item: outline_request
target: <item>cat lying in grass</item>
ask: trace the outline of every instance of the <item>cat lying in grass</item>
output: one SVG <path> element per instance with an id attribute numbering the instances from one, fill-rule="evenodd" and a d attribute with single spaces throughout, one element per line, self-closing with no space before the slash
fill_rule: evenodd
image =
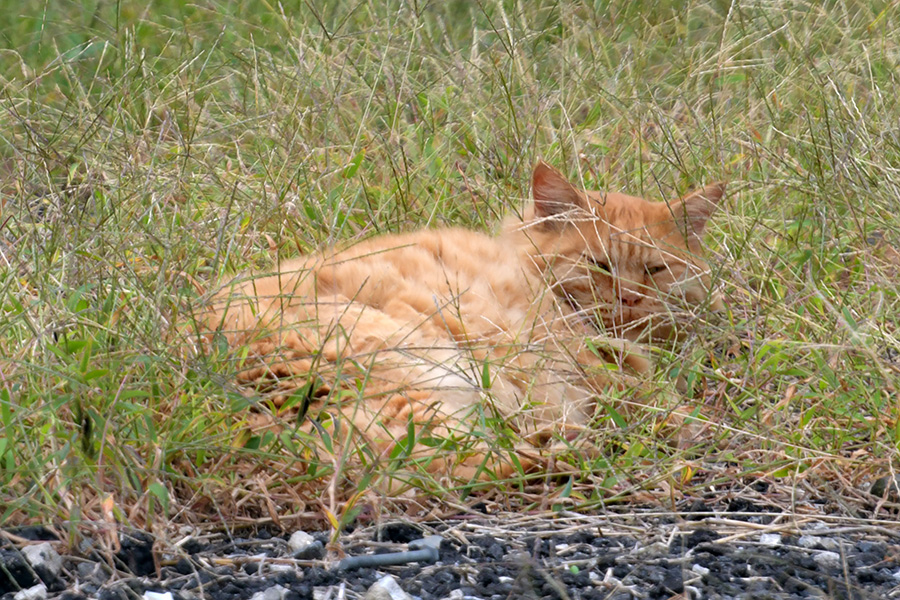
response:
<path id="1" fill-rule="evenodd" d="M 568 436 L 592 424 L 597 400 L 613 386 L 631 385 L 631 376 L 647 371 L 650 365 L 633 341 L 669 333 L 673 313 L 708 302 L 715 309 L 720 301 L 710 295 L 708 268 L 699 255 L 704 227 L 724 192 L 724 184 L 715 184 L 671 202 L 652 202 L 621 194 L 582 191 L 542 161 L 533 171 L 533 203 L 520 218 L 507 218 L 498 236 L 461 229 L 437 229 L 377 237 L 344 249 L 331 249 L 281 264 L 277 274 L 233 281 L 216 296 L 205 325 L 225 336 L 231 348 L 250 348 L 237 379 L 271 394 L 276 408 L 299 394 L 311 418 L 327 413 L 377 456 L 395 456 L 400 443 L 408 456 L 425 460 L 432 471 L 447 469 L 464 478 L 506 473 L 503 460 L 487 459 L 485 452 L 447 453 L 435 460 L 429 447 L 472 434 L 487 415 L 499 419 L 522 438 L 540 446 L 555 434 Z"/>

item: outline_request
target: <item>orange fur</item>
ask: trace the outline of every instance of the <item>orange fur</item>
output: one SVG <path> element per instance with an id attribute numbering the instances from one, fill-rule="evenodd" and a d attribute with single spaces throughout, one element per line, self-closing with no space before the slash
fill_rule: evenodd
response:
<path id="1" fill-rule="evenodd" d="M 375 238 L 345 249 L 334 249 L 281 264 L 277 274 L 232 282 L 217 295 L 205 324 L 225 334 L 231 348 L 249 345 L 254 362 L 242 370 L 239 381 L 276 389 L 280 398 L 304 386 L 317 405 L 336 406 L 357 433 L 382 454 L 406 437 L 411 420 L 421 435 L 445 437 L 473 430 L 480 412 L 497 415 L 523 436 L 544 440 L 550 433 L 590 425 L 597 396 L 617 380 L 609 365 L 640 372 L 649 364 L 630 342 L 648 335 L 666 334 L 671 312 L 705 301 L 709 289 L 708 268 L 698 256 L 700 234 L 725 189 L 720 183 L 673 202 L 656 203 L 621 194 L 581 191 L 542 161 L 533 173 L 534 202 L 521 219 L 506 219 L 499 237 L 460 229 L 430 230 Z M 469 475 L 484 458 L 476 455 L 447 466 Z"/>

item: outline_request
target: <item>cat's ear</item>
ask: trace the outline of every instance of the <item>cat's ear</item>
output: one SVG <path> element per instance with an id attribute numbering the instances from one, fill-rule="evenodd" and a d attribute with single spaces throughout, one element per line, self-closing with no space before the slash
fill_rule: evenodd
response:
<path id="1" fill-rule="evenodd" d="M 718 182 L 707 186 L 669 204 L 673 218 L 679 226 L 690 237 L 699 238 L 703 234 L 707 221 L 714 212 L 724 195 L 726 182 Z"/>
<path id="2" fill-rule="evenodd" d="M 574 209 L 588 209 L 585 194 L 574 186 L 560 173 L 555 169 L 542 161 L 538 161 L 533 171 L 532 184 L 535 212 L 535 216 L 540 219 L 555 217 L 570 212 Z"/>

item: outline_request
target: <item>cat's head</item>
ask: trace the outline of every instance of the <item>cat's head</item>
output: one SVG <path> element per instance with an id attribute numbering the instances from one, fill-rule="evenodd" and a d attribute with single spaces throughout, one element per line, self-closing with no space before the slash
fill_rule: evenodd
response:
<path id="1" fill-rule="evenodd" d="M 669 335 L 671 316 L 704 304 L 713 309 L 721 309 L 721 299 L 711 291 L 709 269 L 701 256 L 701 239 L 706 223 L 724 194 L 725 183 L 713 184 L 680 198 L 666 202 L 653 202 L 624 194 L 583 191 L 546 163 L 539 162 L 534 170 L 532 182 L 534 202 L 522 221 L 513 225 L 522 250 L 553 286 L 554 292 L 586 317 L 602 322 L 603 328 L 618 336 L 636 339 L 643 336 L 651 324 L 653 337 Z"/>

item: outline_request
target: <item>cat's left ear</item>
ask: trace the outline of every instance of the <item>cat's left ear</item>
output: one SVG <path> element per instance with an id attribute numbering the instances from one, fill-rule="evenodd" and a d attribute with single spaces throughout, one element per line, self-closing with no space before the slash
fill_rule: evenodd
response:
<path id="1" fill-rule="evenodd" d="M 690 234 L 698 238 L 702 235 L 708 220 L 715 211 L 724 194 L 726 187 L 726 182 L 718 182 L 707 186 L 669 204 L 674 220 Z"/>
<path id="2" fill-rule="evenodd" d="M 535 212 L 536 216 L 541 219 L 548 219 L 548 222 L 553 222 L 555 217 L 559 217 L 571 212 L 575 209 L 588 209 L 585 194 L 568 181 L 561 173 L 543 161 L 539 161 L 534 168 L 532 179 L 532 184 Z"/>

